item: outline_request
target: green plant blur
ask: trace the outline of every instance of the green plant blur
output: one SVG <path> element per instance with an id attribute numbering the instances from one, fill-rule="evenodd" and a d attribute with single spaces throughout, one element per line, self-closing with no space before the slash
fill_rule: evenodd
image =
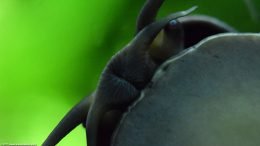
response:
<path id="1" fill-rule="evenodd" d="M 101 1 L 93 0 L 0 0 L 0 145 L 5 143 L 14 144 L 35 144 L 40 145 L 54 127 L 68 110 L 82 98 L 91 93 L 95 88 L 100 74 L 106 63 L 113 54 L 120 49 L 133 37 L 135 29 L 135 20 L 142 5 L 145 0 L 103 0 Z M 187 1 L 175 0 L 167 0 L 160 11 L 159 16 L 164 16 L 172 12 L 186 9 L 196 4 L 200 7 L 195 13 L 205 14 L 213 16 L 225 21 L 239 30 L 245 32 L 260 32 L 259 12 L 257 17 L 250 15 L 250 10 L 243 0 L 191 0 Z M 86 144 L 84 128 L 80 126 L 58 144 L 64 146 L 75 145 L 82 146 Z M 260 3 L 254 0 L 256 10 L 260 10 Z"/>

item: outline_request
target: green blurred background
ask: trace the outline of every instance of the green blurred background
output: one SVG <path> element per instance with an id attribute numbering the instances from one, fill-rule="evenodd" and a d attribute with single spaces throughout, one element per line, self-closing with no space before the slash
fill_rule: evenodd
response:
<path id="1" fill-rule="evenodd" d="M 95 88 L 100 74 L 106 63 L 113 54 L 121 48 L 131 39 L 134 34 L 135 28 L 135 20 L 142 5 L 145 0 L 104 0 L 100 1 L 96 0 L 0 0 L 0 145 L 4 143 L 19 144 L 35 144 L 40 145 L 54 127 L 68 110 L 82 98 L 91 93 Z M 199 9 L 195 13 L 205 14 L 213 16 L 225 21 L 239 30 L 243 32 L 260 32 L 259 12 L 255 12 L 256 16 L 250 15 L 250 11 L 260 11 L 260 1 L 256 0 L 251 0 L 256 7 L 250 9 L 245 4 L 246 0 L 189 0 L 185 1 L 177 0 L 167 0 L 160 11 L 159 16 L 164 16 L 172 12 L 189 8 L 194 5 L 198 5 Z M 84 129 L 80 126 L 63 140 L 59 145 L 64 146 L 74 145 L 83 146 L 86 142 Z"/>

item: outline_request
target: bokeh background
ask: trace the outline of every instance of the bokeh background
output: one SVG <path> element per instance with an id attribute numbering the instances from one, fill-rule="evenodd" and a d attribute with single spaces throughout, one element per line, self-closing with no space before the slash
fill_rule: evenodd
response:
<path id="1" fill-rule="evenodd" d="M 142 5 L 145 0 L 104 0 L 100 1 L 96 0 L 0 0 L 0 145 L 5 143 L 16 144 L 35 144 L 40 145 L 54 127 L 69 109 L 81 99 L 90 94 L 95 88 L 100 74 L 106 63 L 113 54 L 124 46 L 133 37 L 135 30 L 135 20 Z M 173 12 L 186 9 L 196 4 L 200 7 L 195 13 L 205 14 L 213 16 L 223 20 L 234 27 L 238 30 L 244 32 L 260 32 L 260 1 L 256 0 L 166 0 L 159 14 L 159 18 Z M 80 126 L 58 144 L 64 146 L 76 145 L 81 146 L 86 144 L 84 128 Z"/>

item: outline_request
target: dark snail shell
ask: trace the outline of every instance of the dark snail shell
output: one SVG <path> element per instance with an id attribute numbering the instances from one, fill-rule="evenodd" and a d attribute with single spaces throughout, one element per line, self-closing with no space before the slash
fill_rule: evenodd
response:
<path id="1" fill-rule="evenodd" d="M 240 146 L 255 146 L 260 145 L 259 135 L 260 133 L 260 69 L 260 34 L 237 34 L 233 33 L 214 36 L 207 39 L 190 48 L 176 57 L 170 59 L 157 70 L 151 84 L 142 93 L 139 99 L 135 102 L 124 116 L 114 135 L 112 146 L 210 146 L 214 145 L 221 146 L 229 146 L 233 145 Z"/>

